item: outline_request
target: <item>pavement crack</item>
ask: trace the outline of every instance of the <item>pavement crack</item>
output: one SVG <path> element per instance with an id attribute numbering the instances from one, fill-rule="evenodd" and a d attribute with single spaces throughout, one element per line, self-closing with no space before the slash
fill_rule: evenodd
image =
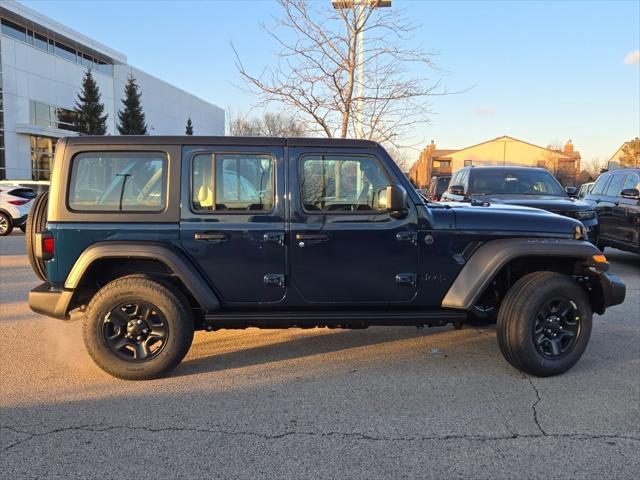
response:
<path id="1" fill-rule="evenodd" d="M 522 373 L 523 377 L 528 381 L 534 391 L 536 395 L 536 399 L 533 403 L 531 407 L 533 414 L 533 418 L 536 425 L 542 436 L 549 436 L 540 423 L 538 415 L 537 405 L 542 401 L 540 393 L 538 389 L 535 385 L 530 377 L 524 373 Z"/>
<path id="2" fill-rule="evenodd" d="M 145 427 L 118 425 L 92 424 L 94 425 L 66 426 L 42 432 L 32 432 L 9 426 L 0 426 L 0 429 L 10 430 L 17 434 L 24 434 L 28 437 L 10 444 L 0 451 L 0 453 L 5 453 L 22 444 L 34 439 L 71 431 L 82 431 L 100 433 L 112 431 L 141 431 L 154 434 L 158 433 L 175 432 L 206 433 L 204 434 L 254 437 L 269 441 L 276 440 L 291 436 L 314 437 L 331 437 L 335 436 L 367 441 L 382 442 L 449 441 L 460 440 L 479 442 L 490 442 L 526 439 L 549 438 L 583 440 L 626 440 L 640 443 L 640 438 L 631 436 L 618 435 L 569 433 L 565 434 L 553 434 L 545 433 L 542 429 L 540 434 L 479 435 L 465 434 L 399 436 L 395 437 L 379 436 L 356 432 L 330 431 L 326 432 L 304 431 L 297 431 L 291 430 L 276 434 L 268 434 L 252 431 L 238 431 L 215 428 L 173 427 Z"/>

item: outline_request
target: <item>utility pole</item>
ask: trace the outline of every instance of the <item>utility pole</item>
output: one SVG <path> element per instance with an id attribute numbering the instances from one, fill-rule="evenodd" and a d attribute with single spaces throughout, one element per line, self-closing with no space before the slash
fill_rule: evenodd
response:
<path id="1" fill-rule="evenodd" d="M 380 8 L 391 7 L 391 0 L 332 0 L 332 5 L 334 9 L 351 9 L 356 7 L 357 23 L 357 29 L 359 33 L 356 33 L 357 53 L 358 83 L 357 104 L 358 138 L 364 138 L 363 106 L 364 88 L 364 32 L 363 27 L 365 8 L 367 6 L 374 8 Z"/>

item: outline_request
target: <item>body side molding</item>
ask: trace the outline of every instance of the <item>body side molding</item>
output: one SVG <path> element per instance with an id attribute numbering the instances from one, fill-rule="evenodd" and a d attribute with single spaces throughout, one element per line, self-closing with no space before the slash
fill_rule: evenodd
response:
<path id="1" fill-rule="evenodd" d="M 129 242 L 117 241 L 111 242 L 99 242 L 87 248 L 77 260 L 65 281 L 64 290 L 74 290 L 80 282 L 84 274 L 93 262 L 107 258 L 132 258 L 156 260 L 166 265 L 183 283 L 203 309 L 209 311 L 220 309 L 220 303 L 214 292 L 200 272 L 180 253 L 166 244 L 134 241 Z"/>
<path id="2" fill-rule="evenodd" d="M 442 307 L 468 310 L 473 307 L 500 269 L 512 259 L 526 257 L 539 257 L 543 256 L 552 257 L 581 258 L 588 259 L 593 255 L 601 253 L 594 245 L 586 241 L 557 239 L 521 238 L 512 238 L 489 241 L 478 248 L 469 259 L 451 286 L 442 302 Z"/>

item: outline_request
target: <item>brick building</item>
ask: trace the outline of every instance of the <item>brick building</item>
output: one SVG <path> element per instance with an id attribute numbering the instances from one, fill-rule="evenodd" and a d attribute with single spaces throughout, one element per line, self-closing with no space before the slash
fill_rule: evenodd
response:
<path id="1" fill-rule="evenodd" d="M 462 167 L 471 165 L 480 166 L 513 165 L 522 166 L 543 167 L 549 170 L 565 185 L 574 185 L 579 176 L 581 156 L 569 139 L 562 148 L 543 147 L 507 136 L 502 136 L 479 144 L 459 149 L 438 149 L 433 141 L 421 152 L 419 157 L 410 170 L 410 178 L 415 185 L 420 188 L 426 187 L 433 176 L 450 175 Z"/>

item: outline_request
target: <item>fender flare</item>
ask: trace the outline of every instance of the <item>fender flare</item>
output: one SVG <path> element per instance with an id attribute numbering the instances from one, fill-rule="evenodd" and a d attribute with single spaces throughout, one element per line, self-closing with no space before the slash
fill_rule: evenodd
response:
<path id="1" fill-rule="evenodd" d="M 159 261 L 167 266 L 169 270 L 179 278 L 203 309 L 207 311 L 212 311 L 220 308 L 220 302 L 207 280 L 182 253 L 168 245 L 160 243 L 114 241 L 110 242 L 98 242 L 85 249 L 75 263 L 65 281 L 64 290 L 75 290 L 79 284 L 88 268 L 96 261 L 107 258 L 114 259 L 147 259 Z"/>
<path id="2" fill-rule="evenodd" d="M 486 242 L 476 250 L 466 263 L 449 289 L 442 302 L 442 307 L 469 310 L 474 306 L 499 271 L 510 261 L 516 258 L 529 257 L 563 257 L 588 260 L 592 255 L 602 253 L 590 242 L 565 239 L 512 238 L 495 240 Z"/>

